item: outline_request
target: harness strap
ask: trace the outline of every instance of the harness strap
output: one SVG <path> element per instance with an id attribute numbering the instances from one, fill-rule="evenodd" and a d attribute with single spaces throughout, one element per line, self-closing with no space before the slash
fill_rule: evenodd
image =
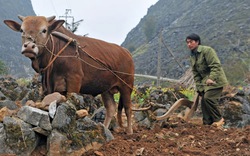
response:
<path id="1" fill-rule="evenodd" d="M 69 41 L 71 38 L 72 40 L 72 38 L 62 33 L 57 31 L 54 31 L 50 34 L 56 37 L 64 40 L 65 41 Z M 72 44 L 75 45 L 77 45 L 78 44 L 76 40 L 73 40 Z"/>
<path id="2" fill-rule="evenodd" d="M 67 43 L 55 56 L 49 63 L 46 67 L 41 70 L 43 72 L 49 68 L 60 54 L 64 51 L 73 40 L 74 39 L 70 38 Z"/>
<path id="3" fill-rule="evenodd" d="M 51 54 L 55 56 L 52 60 L 51 58 L 50 61 L 48 65 L 43 69 L 40 71 L 42 72 L 46 71 L 53 63 L 57 57 L 61 57 L 63 56 L 59 56 L 70 43 L 73 43 L 76 47 L 76 55 L 75 57 L 86 63 L 90 65 L 90 64 L 86 62 L 82 59 L 79 56 L 79 49 L 83 52 L 89 57 L 100 65 L 106 70 L 110 72 L 121 81 L 128 87 L 132 90 L 135 90 L 136 92 L 138 91 L 134 89 L 136 88 L 133 88 L 128 84 L 119 76 L 115 73 L 125 74 L 126 75 L 133 76 L 133 74 L 130 74 L 118 71 L 114 71 L 109 68 L 100 60 L 96 58 L 91 55 L 85 50 L 83 50 L 84 46 L 83 49 L 77 42 L 77 41 L 60 32 L 57 32 L 57 31 L 50 34 L 56 37 L 58 37 L 66 41 L 68 41 L 67 43 L 56 55 L 51 52 Z M 53 45 L 53 50 L 54 48 L 54 43 L 52 43 Z M 47 48 L 46 45 L 45 47 Z M 96 66 L 95 68 L 97 68 Z"/>
<path id="4" fill-rule="evenodd" d="M 130 84 L 128 84 L 120 77 L 112 70 L 105 65 L 102 61 L 96 58 L 95 58 L 87 52 L 80 47 L 81 50 L 86 54 L 93 60 L 103 67 L 110 72 L 121 81 L 132 90 L 135 90 L 130 86 L 128 85 Z"/>

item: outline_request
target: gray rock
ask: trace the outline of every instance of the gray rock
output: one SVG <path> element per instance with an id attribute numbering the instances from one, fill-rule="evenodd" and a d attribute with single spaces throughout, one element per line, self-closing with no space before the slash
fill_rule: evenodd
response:
<path id="1" fill-rule="evenodd" d="M 102 106 L 102 102 L 101 101 L 100 96 L 92 97 L 94 96 L 83 94 L 85 95 L 79 95 L 75 93 L 70 93 L 72 94 L 67 95 L 67 101 L 68 99 L 67 103 L 69 103 L 73 104 L 76 108 L 77 110 L 84 109 L 88 110 L 89 115 L 90 114 L 93 114 L 96 109 Z"/>
<path id="2" fill-rule="evenodd" d="M 105 136 L 106 140 L 107 141 L 109 141 L 115 138 L 113 136 L 109 129 L 106 128 L 103 124 L 99 122 L 100 123 L 97 123 L 91 120 L 90 118 L 86 117 L 85 118 L 77 120 L 77 131 L 82 132 L 97 130 L 103 129 L 101 133 Z"/>
<path id="3" fill-rule="evenodd" d="M 47 156 L 64 156 L 68 155 L 66 151 L 67 151 L 68 147 L 70 146 L 70 142 L 67 137 L 66 135 L 61 133 L 56 130 L 53 130 L 47 140 L 47 144 L 48 152 Z M 68 154 L 70 152 L 69 150 Z"/>
<path id="4" fill-rule="evenodd" d="M 31 129 L 36 132 L 45 136 L 49 136 L 51 132 L 49 131 L 47 131 L 39 127 L 35 127 Z"/>
<path id="5" fill-rule="evenodd" d="M 134 116 L 135 122 L 139 122 L 145 119 L 147 116 L 145 113 L 146 112 L 140 111 L 136 111 L 134 114 Z"/>
<path id="6" fill-rule="evenodd" d="M 138 123 L 138 125 L 142 127 L 149 128 L 151 127 L 151 123 L 149 119 L 147 118 L 144 119 L 144 120 Z"/>
<path id="7" fill-rule="evenodd" d="M 71 133 L 75 128 L 76 114 L 76 110 L 74 106 L 72 104 L 68 103 L 61 103 L 61 104 L 57 109 L 56 114 L 52 122 L 52 127 L 53 129 L 57 129 L 58 131 L 66 133 Z"/>
<path id="8" fill-rule="evenodd" d="M 4 128 L 4 126 L 1 122 L 0 125 L 0 155 L 2 153 L 6 153 L 6 147 L 7 149 L 5 142 L 6 136 Z"/>
<path id="9" fill-rule="evenodd" d="M 28 106 L 24 106 L 18 111 L 17 116 L 24 121 L 31 124 L 35 126 L 38 126 L 46 130 L 52 130 L 52 126 L 51 126 L 48 112 L 35 108 Z"/>
<path id="10" fill-rule="evenodd" d="M 49 136 L 47 145 L 48 149 L 48 156 L 75 155 L 80 155 L 86 151 L 93 149 L 97 149 L 105 143 L 110 140 L 115 139 L 109 129 L 105 128 L 104 124 L 98 123 L 98 124 L 93 121 L 87 117 L 79 119 L 75 121 L 75 117 L 70 115 L 74 109 L 64 104 L 59 106 L 54 120 L 52 126 L 53 130 Z"/>
<path id="11" fill-rule="evenodd" d="M 5 151 L 5 153 L 14 153 L 19 156 L 29 156 L 36 147 L 38 143 L 40 138 L 39 137 L 32 129 L 32 126 L 17 118 L 7 117 L 5 117 L 3 121 L 3 123 L 5 131 L 6 136 L 5 141 L 6 146 Z"/>
<path id="12" fill-rule="evenodd" d="M 164 114 L 168 111 L 167 109 L 159 108 L 160 109 L 156 109 L 154 112 L 154 113 L 156 116 L 160 116 Z"/>
<path id="13" fill-rule="evenodd" d="M 0 108 L 2 108 L 6 106 L 8 109 L 13 110 L 18 109 L 18 108 L 15 102 L 7 99 L 5 100 L 0 100 Z"/>
<path id="14" fill-rule="evenodd" d="M 104 133 L 103 133 L 105 137 L 107 142 L 113 140 L 114 138 L 114 137 L 109 129 L 104 126 L 103 124 L 99 123 L 100 124 L 101 124 L 104 131 Z"/>
<path id="15" fill-rule="evenodd" d="M 8 99 L 0 90 L 0 99 L 1 101 L 4 100 Z"/>
<path id="16" fill-rule="evenodd" d="M 106 110 L 104 106 L 101 107 L 97 109 L 96 109 L 91 118 L 92 120 L 98 123 L 98 122 L 102 122 L 103 123 L 105 118 Z"/>
<path id="17" fill-rule="evenodd" d="M 91 130 L 95 130 L 98 129 L 97 123 L 91 120 L 90 118 L 86 117 L 85 118 L 79 119 L 76 121 L 76 127 L 79 132 L 83 132 Z"/>
<path id="18" fill-rule="evenodd" d="M 49 116 L 53 119 L 55 115 L 57 107 L 57 103 L 56 100 L 52 102 L 51 102 L 49 106 Z"/>
<path id="19" fill-rule="evenodd" d="M 242 120 L 239 125 L 238 127 L 244 127 L 248 125 L 250 125 L 250 115 L 248 114 L 243 114 L 242 116 Z"/>

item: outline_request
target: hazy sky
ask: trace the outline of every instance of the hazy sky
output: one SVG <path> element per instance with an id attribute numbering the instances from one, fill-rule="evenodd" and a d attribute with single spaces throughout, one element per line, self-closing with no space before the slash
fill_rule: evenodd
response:
<path id="1" fill-rule="evenodd" d="M 159 0 L 31 0 L 32 2 L 33 8 L 36 14 L 42 16 L 49 16 L 56 15 L 58 20 L 60 16 L 65 16 L 66 9 L 71 9 L 68 15 L 70 16 L 74 16 L 74 21 L 76 22 L 83 19 L 83 22 L 81 22 L 76 33 L 82 35 L 88 34 L 89 37 L 91 37 L 115 43 L 120 45 L 125 39 L 129 31 L 136 26 L 139 22 L 147 13 L 147 11 L 150 6 L 155 4 Z M 71 23 L 70 19 L 68 22 Z"/>

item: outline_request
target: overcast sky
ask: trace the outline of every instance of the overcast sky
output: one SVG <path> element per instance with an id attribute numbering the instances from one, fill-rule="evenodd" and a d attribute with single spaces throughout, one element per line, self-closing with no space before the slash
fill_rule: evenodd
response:
<path id="1" fill-rule="evenodd" d="M 76 22 L 80 20 L 83 20 L 78 28 L 76 34 L 83 35 L 88 34 L 89 37 L 91 37 L 115 43 L 120 45 L 125 39 L 128 32 L 132 29 L 139 23 L 140 19 L 144 17 L 147 13 L 148 8 L 156 3 L 159 0 L 31 0 L 34 10 L 37 15 L 44 16 L 49 16 L 56 15 L 58 20 L 60 16 L 65 16 L 66 9 L 71 9 L 68 15 L 70 16 L 74 16 L 74 21 Z M 71 23 L 70 19 L 68 23 Z"/>

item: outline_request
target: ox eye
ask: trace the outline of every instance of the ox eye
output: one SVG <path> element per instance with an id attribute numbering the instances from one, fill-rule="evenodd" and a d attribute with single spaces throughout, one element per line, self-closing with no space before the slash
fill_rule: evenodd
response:
<path id="1" fill-rule="evenodd" d="M 44 29 L 43 28 L 42 33 L 46 33 L 47 31 L 48 30 Z"/>

